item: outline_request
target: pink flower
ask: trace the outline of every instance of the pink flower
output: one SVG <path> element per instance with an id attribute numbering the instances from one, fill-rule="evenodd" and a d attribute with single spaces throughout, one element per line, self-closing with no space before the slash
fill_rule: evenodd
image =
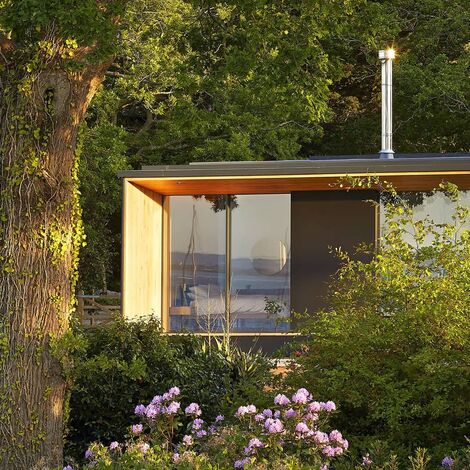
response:
<path id="1" fill-rule="evenodd" d="M 114 450 L 118 448 L 119 448 L 119 443 L 116 441 L 114 441 L 110 443 L 109 448 L 110 450 Z"/>
<path id="2" fill-rule="evenodd" d="M 265 428 L 270 434 L 279 433 L 283 432 L 284 428 L 283 424 L 279 419 L 268 418 L 265 422 Z"/>
<path id="3" fill-rule="evenodd" d="M 150 447 L 151 446 L 147 443 L 141 443 L 139 446 L 140 451 L 143 453 L 147 453 L 149 451 Z"/>
<path id="4" fill-rule="evenodd" d="M 291 403 L 288 397 L 283 394 L 279 394 L 274 398 L 274 402 L 276 405 L 285 406 Z"/>
<path id="5" fill-rule="evenodd" d="M 220 422 L 224 421 L 224 416 L 222 415 L 218 415 L 217 417 L 216 415 L 215 422 L 219 423 L 217 422 Z"/>
<path id="6" fill-rule="evenodd" d="M 297 412 L 291 408 L 289 409 L 285 412 L 285 417 L 288 418 L 292 418 L 296 416 L 297 414 Z"/>
<path id="7" fill-rule="evenodd" d="M 332 401 L 328 401 L 325 403 L 321 403 L 321 406 L 322 410 L 329 412 L 336 410 L 336 406 L 334 402 Z"/>
<path id="8" fill-rule="evenodd" d="M 309 432 L 309 428 L 305 423 L 301 422 L 296 425 L 295 431 L 300 434 L 305 434 Z"/>
<path id="9" fill-rule="evenodd" d="M 180 408 L 180 403 L 175 401 L 172 401 L 169 405 L 164 408 L 163 412 L 166 414 L 176 414 Z"/>
<path id="10" fill-rule="evenodd" d="M 316 431 L 313 436 L 313 438 L 316 444 L 321 445 L 326 444 L 330 441 L 329 440 L 328 434 L 325 433 L 320 431 Z"/>
<path id="11" fill-rule="evenodd" d="M 259 422 L 264 421 L 265 417 L 263 414 L 259 413 L 260 414 L 256 414 L 254 418 L 256 422 Z"/>
<path id="12" fill-rule="evenodd" d="M 136 434 L 140 434 L 143 430 L 143 425 L 141 424 L 134 424 L 136 425 L 132 425 L 132 433 Z"/>
<path id="13" fill-rule="evenodd" d="M 189 446 L 193 444 L 193 441 L 192 436 L 188 435 L 185 435 L 182 440 L 182 441 L 185 445 Z"/>
<path id="14" fill-rule="evenodd" d="M 303 389 L 299 389 L 297 392 L 296 391 L 292 397 L 292 401 L 297 404 L 305 404 L 308 402 L 309 396 L 309 392 L 305 389 L 301 388 Z"/>
<path id="15" fill-rule="evenodd" d="M 185 410 L 185 414 L 188 415 L 200 416 L 202 412 L 198 404 L 196 403 L 192 403 L 186 407 Z"/>
<path id="16" fill-rule="evenodd" d="M 138 415 L 144 415 L 146 410 L 146 406 L 142 404 L 140 404 L 136 406 L 135 410 L 135 414 Z"/>
<path id="17" fill-rule="evenodd" d="M 242 468 L 247 464 L 249 463 L 249 458 L 245 458 L 243 459 L 242 459 L 235 461 L 234 466 L 234 468 Z"/>
<path id="18" fill-rule="evenodd" d="M 181 457 L 179 453 L 175 452 L 172 456 L 172 460 L 174 463 L 178 463 L 181 459 Z"/>
<path id="19" fill-rule="evenodd" d="M 273 413 L 271 409 L 267 409 L 263 410 L 262 414 L 267 418 L 271 418 L 273 417 Z"/>
<path id="20" fill-rule="evenodd" d="M 314 401 L 308 405 L 308 411 L 312 413 L 315 413 L 321 410 L 322 408 L 320 403 L 316 401 Z"/>

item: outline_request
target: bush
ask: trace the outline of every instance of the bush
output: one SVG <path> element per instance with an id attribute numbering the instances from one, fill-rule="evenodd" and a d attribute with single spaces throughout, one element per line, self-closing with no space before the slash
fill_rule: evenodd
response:
<path id="1" fill-rule="evenodd" d="M 222 342 L 214 342 L 209 346 L 205 340 L 194 336 L 170 336 L 163 334 L 157 321 L 151 319 L 147 321 L 133 322 L 118 320 L 113 323 L 84 331 L 86 347 L 75 357 L 76 366 L 74 383 L 71 390 L 69 419 L 65 455 L 81 456 L 91 441 L 99 440 L 105 444 L 114 439 L 123 439 L 133 415 L 135 403 L 148 401 L 156 392 L 162 392 L 174 384 L 183 386 L 186 394 L 181 397 L 183 404 L 189 400 L 197 400 L 209 419 L 215 417 L 218 412 L 243 401 L 248 395 L 261 394 L 268 379 L 270 364 L 263 356 L 246 353 L 227 347 Z"/>
<path id="2" fill-rule="evenodd" d="M 258 409 L 252 404 L 240 406 L 234 414 L 235 422 L 228 424 L 224 416 L 218 415 L 211 424 L 204 420 L 199 404 L 193 402 L 185 408 L 181 407 L 179 387 L 173 387 L 161 395 L 157 395 L 146 405 L 136 405 L 135 412 L 141 422 L 128 427 L 128 438 L 122 442 L 114 441 L 106 446 L 101 443 L 93 443 L 85 453 L 86 463 L 83 468 L 98 470 L 112 469 L 117 470 L 159 470 L 168 469 L 221 470 L 231 468 L 239 468 L 255 470 L 398 470 L 396 457 L 380 448 L 374 448 L 357 462 L 345 457 L 349 444 L 338 430 L 327 431 L 330 416 L 335 413 L 336 407 L 333 401 L 323 402 L 315 401 L 307 389 L 298 389 L 291 398 L 278 393 L 268 409 Z M 444 457 L 440 465 L 450 470 L 466 470 L 470 461 L 470 448 L 466 452 Z M 419 449 L 409 460 L 409 470 L 431 470 L 425 449 Z M 183 436 L 178 431 L 184 427 L 184 418 L 189 419 Z M 69 464 L 63 470 L 74 470 Z"/>
<path id="3" fill-rule="evenodd" d="M 465 436 L 470 436 L 470 294 L 470 234 L 461 227 L 468 220 L 468 209 L 458 206 L 458 192 L 451 188 L 448 196 L 457 204 L 452 223 L 438 226 L 430 220 L 413 220 L 411 207 L 395 194 L 386 205 L 386 228 L 378 250 L 370 252 L 371 262 L 358 261 L 340 253 L 343 263 L 331 287 L 331 308 L 319 314 L 304 328 L 309 340 L 299 348 L 304 354 L 299 358 L 297 371 L 286 376 L 287 384 L 293 387 L 305 386 L 311 388 L 321 398 L 335 396 L 342 412 L 335 423 L 349 435 L 353 444 L 364 446 L 374 440 L 380 440 L 403 455 L 418 447 L 428 447 L 437 458 L 454 448 L 465 446 Z M 410 232 L 414 235 L 410 244 L 407 240 Z"/>

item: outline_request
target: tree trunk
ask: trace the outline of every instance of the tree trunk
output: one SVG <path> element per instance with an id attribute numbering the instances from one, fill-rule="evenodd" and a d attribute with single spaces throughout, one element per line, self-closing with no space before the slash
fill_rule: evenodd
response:
<path id="1" fill-rule="evenodd" d="M 42 469 L 57 468 L 62 464 L 63 408 L 66 385 L 64 370 L 66 349 L 63 345 L 74 303 L 73 291 L 77 260 L 77 250 L 82 241 L 75 175 L 75 150 L 78 130 L 89 102 L 100 83 L 108 64 L 89 65 L 77 71 L 68 70 L 56 64 L 49 66 L 44 62 L 37 72 L 25 72 L 27 67 L 17 63 L 3 69 L 0 64 L 0 353 L 0 469 Z"/>

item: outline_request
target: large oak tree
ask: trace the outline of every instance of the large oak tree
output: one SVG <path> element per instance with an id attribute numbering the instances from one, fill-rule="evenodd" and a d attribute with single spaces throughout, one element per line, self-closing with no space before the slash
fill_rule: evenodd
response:
<path id="1" fill-rule="evenodd" d="M 0 294 L 0 468 L 8 469 L 56 468 L 61 464 L 65 384 L 63 367 L 64 359 L 60 345 L 69 326 L 70 313 L 73 307 L 73 289 L 77 249 L 82 241 L 77 197 L 75 151 L 78 130 L 91 99 L 101 82 L 113 56 L 113 43 L 116 38 L 118 20 L 123 11 L 124 1 L 74 0 L 9 0 L 0 3 Z"/>

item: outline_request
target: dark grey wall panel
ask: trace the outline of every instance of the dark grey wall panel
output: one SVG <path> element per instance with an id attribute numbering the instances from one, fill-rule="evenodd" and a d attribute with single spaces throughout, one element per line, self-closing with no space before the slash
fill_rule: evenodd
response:
<path id="1" fill-rule="evenodd" d="M 378 200 L 378 194 L 373 191 L 318 191 L 314 192 L 300 192 L 292 193 L 291 224 L 291 306 L 297 312 L 304 312 L 306 308 L 311 314 L 327 305 L 325 299 L 329 279 L 337 270 L 339 266 L 337 258 L 330 252 L 330 247 L 340 247 L 345 251 L 351 252 L 359 243 L 375 243 L 376 237 L 376 210 L 371 203 L 364 202 L 368 199 Z"/>

